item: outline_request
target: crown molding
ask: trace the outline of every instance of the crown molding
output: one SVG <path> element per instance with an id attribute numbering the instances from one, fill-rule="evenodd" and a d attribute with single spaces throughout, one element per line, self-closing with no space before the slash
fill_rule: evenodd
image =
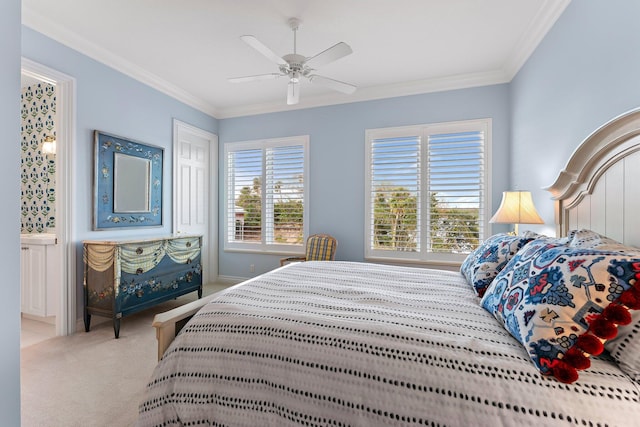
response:
<path id="1" fill-rule="evenodd" d="M 169 82 L 102 47 L 92 43 L 41 15 L 23 4 L 22 11 L 22 24 L 53 39 L 62 44 L 145 84 L 183 103 L 211 116 L 216 117 L 218 113 L 216 109 L 207 102 L 170 83 Z"/>
<path id="2" fill-rule="evenodd" d="M 501 69 L 486 72 L 427 79 L 382 86 L 359 88 L 355 94 L 347 96 L 343 94 L 330 94 L 306 98 L 294 106 L 289 106 L 282 102 L 274 102 L 248 105 L 239 107 L 217 108 L 206 101 L 178 87 L 154 74 L 95 44 L 90 42 L 23 5 L 22 14 L 22 24 L 40 32 L 64 45 L 108 66 L 216 119 L 221 119 L 334 105 L 468 88 L 510 82 L 527 60 L 569 4 L 571 0 L 546 0 Z"/>
<path id="3" fill-rule="evenodd" d="M 510 81 L 515 77 L 518 72 L 538 46 L 569 4 L 571 0 L 545 0 L 534 19 L 532 20 L 520 39 L 516 44 L 503 68 Z"/>
<path id="4" fill-rule="evenodd" d="M 353 95 L 333 94 L 311 97 L 305 97 L 300 103 L 293 106 L 287 105 L 283 102 L 257 104 L 239 107 L 223 108 L 219 109 L 217 118 L 221 119 L 303 109 L 342 104 L 414 95 L 498 84 L 509 82 L 508 76 L 501 70 L 488 72 L 468 74 L 406 82 L 389 85 L 364 88 L 359 88 Z"/>
<path id="5" fill-rule="evenodd" d="M 356 93 L 348 97 L 338 94 L 333 94 L 314 97 L 307 97 L 296 106 L 289 106 L 280 102 L 257 104 L 239 107 L 219 108 L 217 117 L 221 119 L 310 108 L 396 97 L 475 87 L 495 84 L 508 83 L 512 80 L 572 0 L 546 0 L 536 16 L 531 22 L 524 35 L 513 50 L 511 56 L 502 69 L 481 73 L 443 77 L 439 78 L 407 82 L 390 85 L 365 88 L 359 88 Z"/>

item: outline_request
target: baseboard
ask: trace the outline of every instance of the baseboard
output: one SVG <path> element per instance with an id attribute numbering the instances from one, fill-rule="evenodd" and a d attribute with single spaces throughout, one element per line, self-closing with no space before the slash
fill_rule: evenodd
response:
<path id="1" fill-rule="evenodd" d="M 219 275 L 217 278 L 216 283 L 224 284 L 233 285 L 243 282 L 249 279 L 249 278 L 238 277 L 230 276 L 223 276 Z"/>
<path id="2" fill-rule="evenodd" d="M 23 318 L 41 322 L 53 325 L 57 324 L 56 323 L 56 317 L 54 316 L 43 317 L 41 316 L 33 315 L 25 313 L 20 313 Z"/>

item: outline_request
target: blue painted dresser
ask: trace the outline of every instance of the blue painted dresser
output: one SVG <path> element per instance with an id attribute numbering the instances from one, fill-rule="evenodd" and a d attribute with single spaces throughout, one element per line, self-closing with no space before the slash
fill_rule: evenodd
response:
<path id="1" fill-rule="evenodd" d="M 121 318 L 148 308 L 160 303 L 194 291 L 198 291 L 198 299 L 202 296 L 201 236 L 171 236 L 151 239 L 118 241 L 83 240 L 84 279 L 84 317 L 85 329 L 88 333 L 92 314 L 112 318 L 116 339 L 119 335 Z"/>

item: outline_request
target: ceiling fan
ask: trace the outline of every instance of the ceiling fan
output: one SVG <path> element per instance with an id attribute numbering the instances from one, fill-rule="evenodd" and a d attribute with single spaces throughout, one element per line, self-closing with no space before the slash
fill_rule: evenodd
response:
<path id="1" fill-rule="evenodd" d="M 269 48 L 252 35 L 240 36 L 241 40 L 278 65 L 280 72 L 232 78 L 228 81 L 236 83 L 272 79 L 283 77 L 289 77 L 287 97 L 287 104 L 292 105 L 299 103 L 300 87 L 300 81 L 303 76 L 312 82 L 343 93 L 352 94 L 356 89 L 355 85 L 313 74 L 316 68 L 339 59 L 352 53 L 351 47 L 342 41 L 311 57 L 306 57 L 297 53 L 296 34 L 301 22 L 298 18 L 290 18 L 288 22 L 294 34 L 293 53 L 280 57 Z"/>

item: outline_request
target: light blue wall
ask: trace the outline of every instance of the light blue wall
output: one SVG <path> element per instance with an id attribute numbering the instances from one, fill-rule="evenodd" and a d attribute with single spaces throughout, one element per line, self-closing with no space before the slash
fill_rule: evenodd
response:
<path id="1" fill-rule="evenodd" d="M 2 198 L 16 203 L 7 203 L 0 211 L 0 233 L 2 240 L 0 247 L 0 268 L 3 278 L 1 287 L 2 297 L 0 301 L 0 329 L 2 336 L 2 344 L 0 348 L 0 426 L 20 426 L 20 260 L 19 255 L 20 211 L 19 207 L 20 191 L 19 180 L 20 150 L 19 146 L 20 130 L 19 104 L 20 94 L 20 0 L 2 0 L 0 4 L 0 57 L 2 61 L 0 68 L 0 141 L 2 141 L 2 155 L 0 155 L 0 182 Z"/>
<path id="2" fill-rule="evenodd" d="M 309 233 L 323 232 L 335 235 L 339 242 L 336 258 L 342 260 L 362 261 L 364 256 L 364 180 L 365 129 L 483 118 L 493 118 L 493 204 L 497 209 L 502 191 L 506 189 L 508 177 L 509 127 L 508 84 L 379 100 L 221 120 L 219 127 L 220 151 L 220 169 L 222 173 L 224 143 L 298 135 L 310 135 L 310 182 Z M 219 268 L 220 276 L 249 277 L 270 270 L 279 265 L 279 256 L 225 252 L 223 246 L 224 231 L 222 227 L 223 205 L 221 196 L 220 211 L 221 224 Z M 220 174 L 220 194 L 223 195 L 223 178 Z M 255 264 L 255 273 L 250 273 L 249 264 Z"/>
<path id="3" fill-rule="evenodd" d="M 87 239 L 124 238 L 169 234 L 172 230 L 172 118 L 177 119 L 213 133 L 219 132 L 217 120 L 109 67 L 63 45 L 27 27 L 22 27 L 22 56 L 76 78 L 76 145 L 72 148 L 73 154 L 72 174 L 73 178 L 72 215 L 72 234 L 77 250 L 78 315 L 82 314 L 82 264 L 81 241 Z M 163 226 L 159 228 L 99 231 L 92 231 L 92 185 L 94 153 L 93 134 L 95 129 L 165 148 L 163 200 Z M 17 96 L 16 105 L 20 102 Z"/>
<path id="4" fill-rule="evenodd" d="M 552 231 L 554 222 L 553 203 L 542 187 L 552 184 L 572 153 L 585 138 L 604 123 L 625 112 L 640 106 L 640 37 L 638 33 L 638 19 L 640 15 L 640 2 L 632 0 L 595 0 L 583 1 L 573 0 L 511 84 L 512 134 L 512 156 L 511 181 L 514 186 L 531 190 L 540 213 L 547 225 L 539 230 Z"/>

